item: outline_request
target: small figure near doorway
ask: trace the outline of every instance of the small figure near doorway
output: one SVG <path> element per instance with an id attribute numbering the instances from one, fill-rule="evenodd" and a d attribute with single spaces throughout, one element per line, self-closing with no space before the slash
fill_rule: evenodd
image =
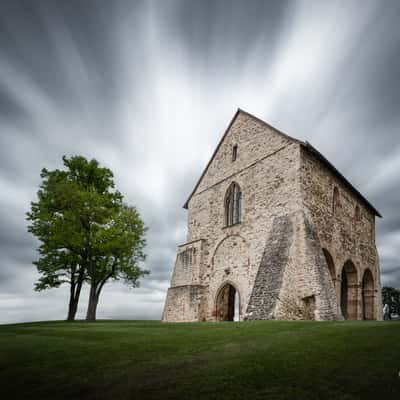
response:
<path id="1" fill-rule="evenodd" d="M 383 308 L 383 319 L 385 320 L 389 320 L 391 319 L 390 310 L 390 306 L 386 303 Z"/>

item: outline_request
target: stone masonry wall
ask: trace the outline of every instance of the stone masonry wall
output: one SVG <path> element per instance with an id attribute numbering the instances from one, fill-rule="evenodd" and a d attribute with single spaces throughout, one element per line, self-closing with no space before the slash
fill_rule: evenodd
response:
<path id="1" fill-rule="evenodd" d="M 240 298 L 240 319 L 244 318 L 250 295 L 274 217 L 281 216 L 294 211 L 301 206 L 299 177 L 300 163 L 299 145 L 291 140 L 277 133 L 270 127 L 244 113 L 239 113 L 196 191 L 189 201 L 187 243 L 202 239 L 203 243 L 202 253 L 203 263 L 200 269 L 201 280 L 200 284 L 205 287 L 201 314 L 198 319 L 215 320 L 215 301 L 218 291 L 223 284 L 229 282 L 238 290 Z M 239 184 L 242 194 L 242 216 L 240 224 L 226 227 L 224 217 L 224 200 L 227 189 L 233 181 Z M 182 283 L 187 279 L 175 271 L 173 280 Z M 238 146 L 237 160 L 232 161 L 231 155 L 234 144 Z M 176 320 L 181 317 L 170 315 L 170 320 Z"/>
<path id="2" fill-rule="evenodd" d="M 199 317 L 202 313 L 201 306 L 202 300 L 204 293 L 204 287 L 199 285 L 187 285 L 183 286 L 179 286 L 168 288 L 167 296 L 162 318 L 163 321 L 186 322 L 191 322 L 200 321 Z"/>
<path id="3" fill-rule="evenodd" d="M 321 249 L 318 237 L 308 216 L 302 210 L 280 217 L 276 217 L 264 251 L 263 258 L 259 268 L 247 310 L 247 319 L 305 319 L 328 320 L 342 318 L 337 313 L 337 305 L 334 287 L 330 279 L 328 268 Z"/>
<path id="4" fill-rule="evenodd" d="M 244 115 L 239 115 L 216 157 L 218 168 L 211 164 L 210 173 L 204 176 L 202 183 L 189 203 L 189 224 L 188 241 L 200 238 L 205 239 L 205 270 L 203 284 L 207 286 L 204 309 L 206 320 L 215 320 L 215 299 L 221 286 L 227 282 L 233 284 L 239 292 L 240 300 L 240 319 L 244 318 L 249 298 L 261 260 L 266 240 L 271 229 L 273 218 L 300 207 L 299 168 L 299 150 L 298 145 L 269 129 L 262 124 Z M 224 214 L 224 200 L 227 189 L 234 180 L 239 184 L 242 194 L 242 218 L 240 224 L 229 227 L 225 227 Z M 231 150 L 234 144 L 238 144 L 238 156 L 236 161 L 231 162 Z M 240 245 L 231 239 L 240 236 Z M 225 272 L 229 267 L 229 274 Z"/>
<path id="5" fill-rule="evenodd" d="M 370 268 L 376 284 L 375 298 L 376 316 L 380 318 L 380 289 L 378 260 L 374 239 L 374 218 L 370 211 L 323 165 L 305 150 L 299 142 L 277 132 L 266 124 L 246 113 L 240 111 L 236 116 L 196 189 L 188 202 L 188 224 L 187 243 L 179 247 L 174 271 L 164 310 L 163 321 L 199 321 L 216 319 L 216 299 L 219 291 L 227 282 L 235 287 L 240 297 L 239 319 L 341 319 L 340 298 L 340 281 L 341 267 L 347 259 L 351 259 L 357 267 L 359 285 L 365 269 Z M 226 193 L 232 182 L 238 183 L 242 193 L 241 222 L 230 227 L 225 224 L 224 202 Z M 333 257 L 336 269 L 332 280 L 322 248 L 326 249 Z M 332 192 L 335 185 L 340 192 L 334 215 L 332 211 Z M 232 148 L 237 145 L 237 159 L 232 161 Z M 361 301 L 361 290 L 359 288 L 357 301 Z M 354 217 L 356 204 L 360 212 Z M 359 319 L 362 312 L 359 306 Z"/>
<path id="6" fill-rule="evenodd" d="M 178 248 L 174 270 L 171 279 L 171 287 L 193 284 L 201 284 L 202 278 L 203 256 L 203 251 L 204 241 L 200 239 L 178 246 Z"/>
<path id="7" fill-rule="evenodd" d="M 328 267 L 322 251 L 321 245 L 310 215 L 302 210 L 290 216 L 295 229 L 293 244 L 290 250 L 289 257 L 284 273 L 283 284 L 279 295 L 279 299 L 274 314 L 275 319 L 307 319 L 324 320 L 341 319 L 341 315 L 337 313 L 337 301 L 333 284 L 330 278 Z"/>
<path id="8" fill-rule="evenodd" d="M 327 250 L 333 258 L 335 270 L 334 284 L 338 301 L 338 307 L 340 307 L 341 285 L 341 275 L 343 266 L 347 260 L 351 260 L 357 271 L 357 286 L 356 290 L 357 312 L 357 318 L 362 320 L 362 281 L 365 270 L 370 269 L 374 278 L 375 290 L 374 300 L 375 304 L 375 317 L 381 320 L 381 300 L 379 262 L 375 241 L 375 222 L 374 215 L 362 201 L 352 192 L 318 159 L 308 151 L 302 148 L 301 153 L 301 184 L 305 209 L 309 210 L 314 226 L 318 234 L 321 246 Z M 338 195 L 335 206 L 333 193 L 336 186 Z"/>
<path id="9" fill-rule="evenodd" d="M 280 296 L 285 269 L 288 262 L 290 249 L 293 243 L 294 235 L 294 226 L 292 220 L 288 215 L 277 217 L 274 218 L 273 225 L 266 244 L 256 277 L 247 309 L 246 318 L 250 320 L 267 319 L 271 319 L 275 318 L 274 313 L 277 302 Z"/>

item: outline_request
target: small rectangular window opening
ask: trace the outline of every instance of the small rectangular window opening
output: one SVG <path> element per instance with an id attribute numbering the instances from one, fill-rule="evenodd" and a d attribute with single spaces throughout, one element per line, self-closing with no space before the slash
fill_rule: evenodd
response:
<path id="1" fill-rule="evenodd" d="M 237 156 L 237 152 L 238 146 L 236 145 L 234 145 L 232 149 L 232 162 L 236 160 Z"/>

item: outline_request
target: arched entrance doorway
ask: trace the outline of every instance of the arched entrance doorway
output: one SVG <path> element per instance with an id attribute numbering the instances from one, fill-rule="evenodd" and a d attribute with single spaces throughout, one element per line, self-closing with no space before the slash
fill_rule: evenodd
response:
<path id="1" fill-rule="evenodd" d="M 341 309 L 344 319 L 357 319 L 357 271 L 353 263 L 349 259 L 344 265 L 342 270 L 341 279 Z"/>
<path id="2" fill-rule="evenodd" d="M 331 255 L 327 250 L 323 248 L 323 253 L 325 257 L 326 262 L 328 267 L 331 278 L 334 284 L 335 284 L 335 267 L 332 256 Z"/>
<path id="3" fill-rule="evenodd" d="M 374 309 L 374 282 L 372 273 L 368 268 L 364 273 L 362 283 L 362 295 L 363 317 L 364 320 L 375 320 Z"/>
<path id="4" fill-rule="evenodd" d="M 239 295 L 233 284 L 227 283 L 221 287 L 217 295 L 216 302 L 216 319 L 219 321 L 235 321 L 239 320 Z"/>

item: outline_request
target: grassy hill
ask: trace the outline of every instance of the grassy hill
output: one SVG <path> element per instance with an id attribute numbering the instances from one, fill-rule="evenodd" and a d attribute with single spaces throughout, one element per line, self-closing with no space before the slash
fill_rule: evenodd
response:
<path id="1" fill-rule="evenodd" d="M 0 326 L 0 394 L 2 399 L 242 399 L 400 399 L 400 322 L 297 322 L 267 321 L 232 323 L 165 324 L 154 321 L 100 321 L 93 323 L 46 322 Z"/>

